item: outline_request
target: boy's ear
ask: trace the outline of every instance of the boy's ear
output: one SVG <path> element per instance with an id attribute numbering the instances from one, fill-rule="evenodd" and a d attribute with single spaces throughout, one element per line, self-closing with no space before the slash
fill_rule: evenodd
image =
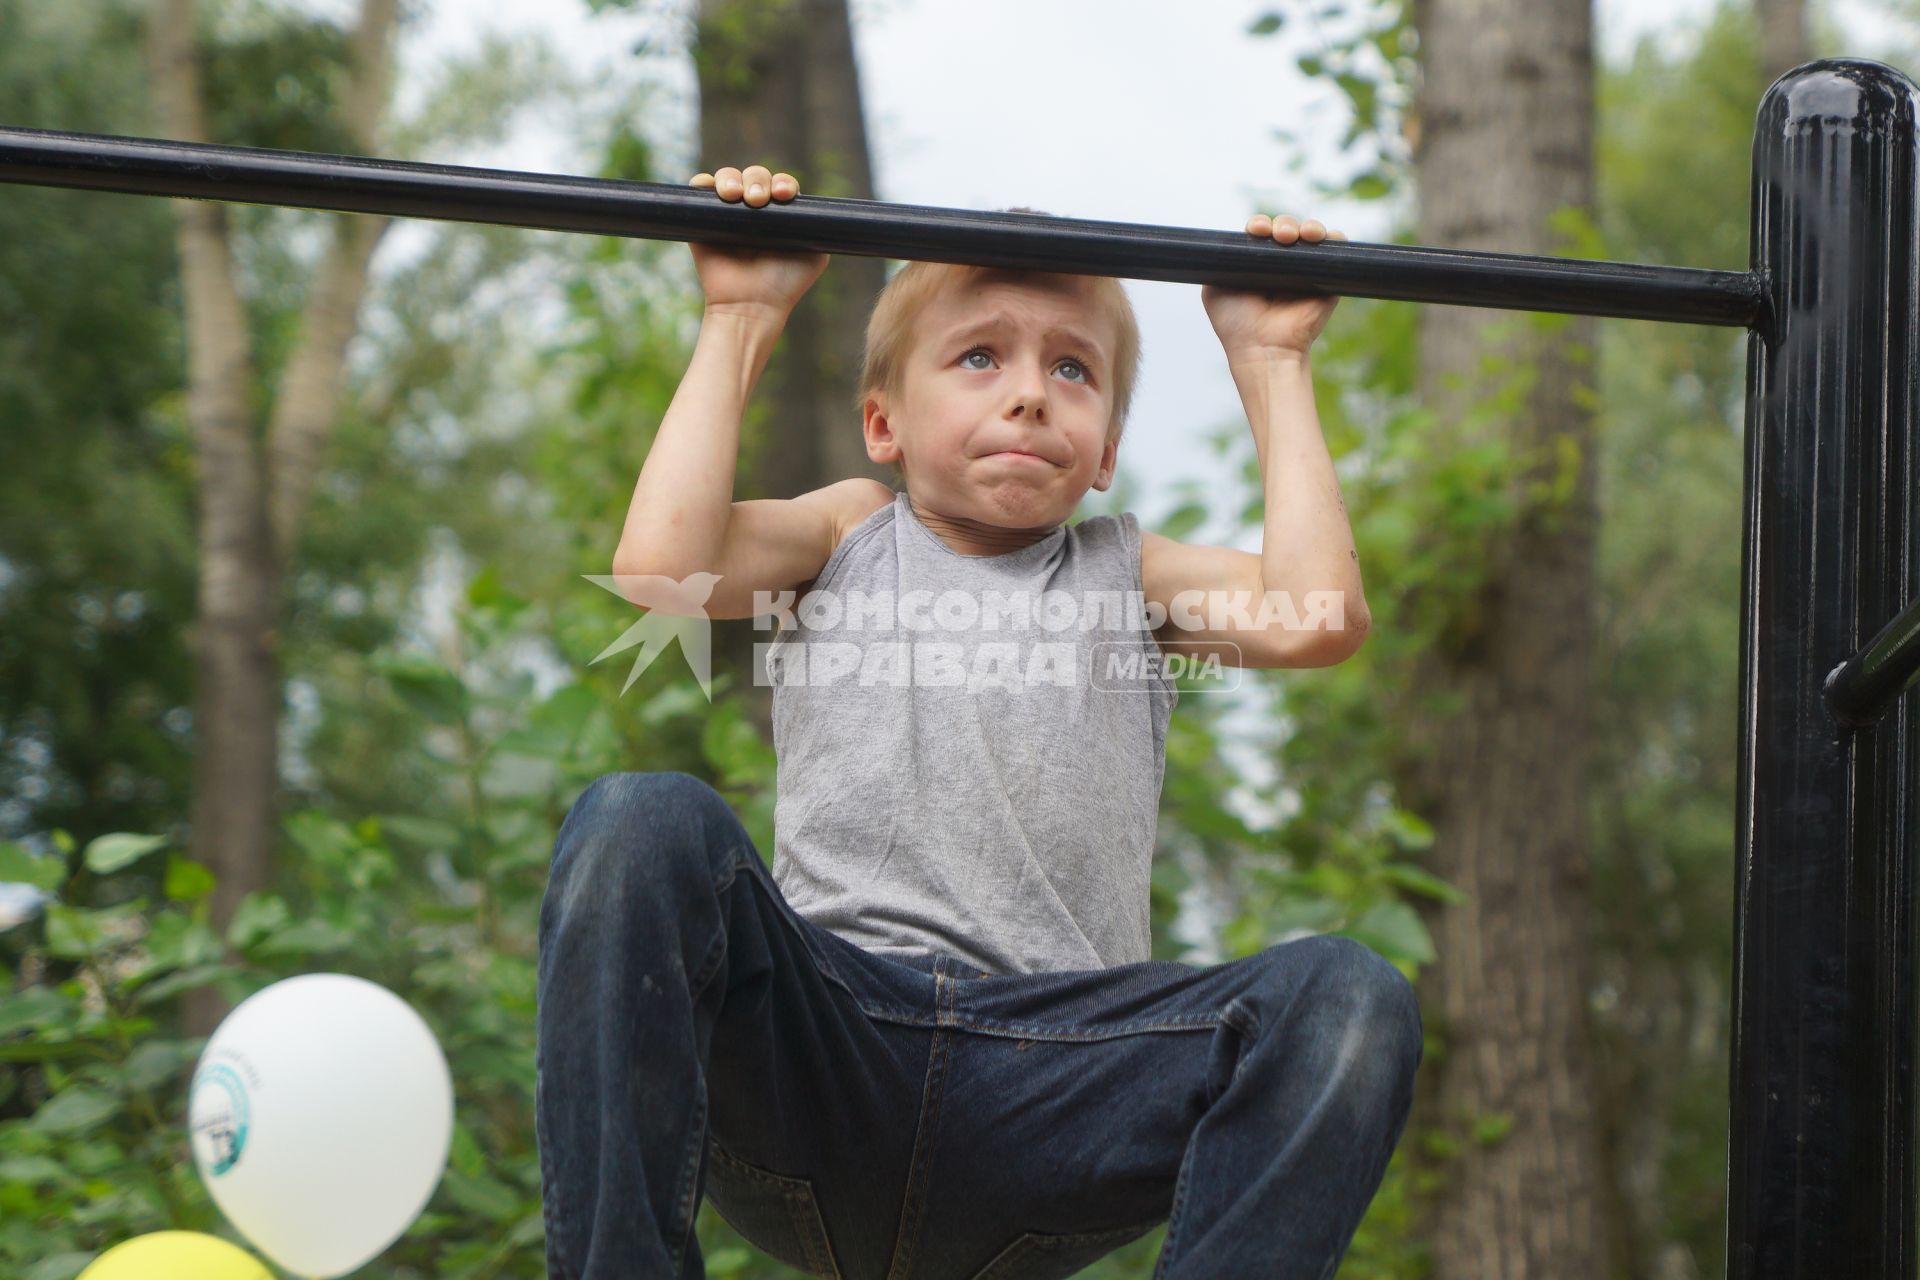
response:
<path id="1" fill-rule="evenodd" d="M 883 465 L 898 464 L 902 456 L 898 439 L 889 416 L 884 392 L 876 391 L 868 396 L 863 403 L 863 433 L 870 460 Z"/>
<path id="2" fill-rule="evenodd" d="M 1118 440 L 1109 440 L 1104 444 L 1100 465 L 1090 487 L 1103 492 L 1111 487 L 1117 466 Z"/>

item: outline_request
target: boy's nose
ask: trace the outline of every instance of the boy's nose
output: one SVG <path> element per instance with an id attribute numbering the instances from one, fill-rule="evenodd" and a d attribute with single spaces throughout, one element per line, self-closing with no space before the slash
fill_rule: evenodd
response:
<path id="1" fill-rule="evenodd" d="M 1046 416 L 1047 402 L 1044 377 L 1027 374 L 1014 390 L 1009 411 L 1011 417 L 1017 418 L 1031 414 L 1034 418 L 1043 420 Z"/>

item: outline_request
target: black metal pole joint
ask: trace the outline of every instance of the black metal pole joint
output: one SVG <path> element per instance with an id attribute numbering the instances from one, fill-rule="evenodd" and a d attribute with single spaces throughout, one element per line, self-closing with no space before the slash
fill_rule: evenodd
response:
<path id="1" fill-rule="evenodd" d="M 1875 722 L 1892 707 L 1896 699 L 1920 677 L 1920 600 L 1916 600 L 1882 629 L 1867 646 L 1832 670 L 1825 684 L 1825 698 L 1836 721 L 1845 727 L 1858 728 Z"/>

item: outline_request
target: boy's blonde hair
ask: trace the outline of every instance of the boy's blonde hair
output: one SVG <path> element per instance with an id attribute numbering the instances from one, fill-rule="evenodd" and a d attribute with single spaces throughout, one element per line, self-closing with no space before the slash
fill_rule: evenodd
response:
<path id="1" fill-rule="evenodd" d="M 1042 287 L 1062 287 L 1077 279 L 1091 282 L 1095 313 L 1115 321 L 1116 339 L 1110 375 L 1113 408 L 1105 441 L 1117 443 L 1123 432 L 1139 364 L 1141 343 L 1138 323 L 1125 290 L 1119 279 L 919 261 L 909 261 L 894 274 L 877 297 L 867 325 L 864 357 L 855 409 L 863 414 L 866 399 L 877 390 L 892 398 L 900 395 L 917 320 L 940 294 L 990 279 L 1028 279 Z M 896 461 L 895 474 L 904 479 L 904 469 Z M 1007 212 L 1037 212 L 1022 208 Z"/>

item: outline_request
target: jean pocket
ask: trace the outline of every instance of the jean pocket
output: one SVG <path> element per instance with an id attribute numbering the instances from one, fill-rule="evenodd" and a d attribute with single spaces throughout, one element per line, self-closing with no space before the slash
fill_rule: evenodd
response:
<path id="1" fill-rule="evenodd" d="M 1073 1234 L 1023 1233 L 992 1259 L 972 1280 L 1065 1280 L 1117 1248 L 1144 1235 L 1160 1223 L 1156 1221 L 1144 1225 Z"/>
<path id="2" fill-rule="evenodd" d="M 705 1191 L 723 1220 L 748 1242 L 778 1260 L 811 1275 L 839 1280 L 840 1274 L 810 1180 L 780 1174 L 739 1159 L 715 1141 L 710 1141 L 710 1158 Z"/>

